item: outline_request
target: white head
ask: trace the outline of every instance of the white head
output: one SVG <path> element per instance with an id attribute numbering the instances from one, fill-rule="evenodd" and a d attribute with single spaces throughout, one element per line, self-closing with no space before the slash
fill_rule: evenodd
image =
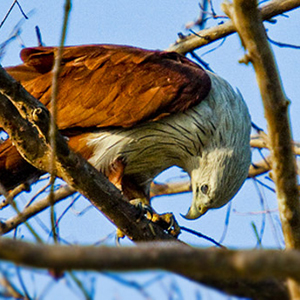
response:
<path id="1" fill-rule="evenodd" d="M 240 188 L 247 176 L 249 168 L 251 155 L 250 148 L 249 146 L 242 149 L 231 149 L 219 148 L 203 153 L 201 157 L 194 157 L 189 167 L 193 194 L 193 198 L 191 206 L 185 218 L 190 219 L 195 219 L 203 215 L 208 210 L 212 208 L 217 208 L 221 207 L 230 201 Z"/>
<path id="2" fill-rule="evenodd" d="M 186 216 L 187 219 L 196 219 L 212 208 L 218 208 L 229 202 L 238 191 L 247 177 L 251 160 L 250 137 L 251 125 L 250 116 L 246 105 L 240 93 L 236 93 L 233 89 L 226 81 L 214 74 L 209 73 L 212 83 L 212 88 L 206 99 L 195 108 L 198 112 L 198 117 L 197 121 L 202 127 L 206 129 L 205 136 L 207 141 L 201 146 L 201 156 L 191 156 L 184 167 L 191 177 L 193 196 L 192 204 Z M 203 105 L 210 109 L 204 110 Z"/>

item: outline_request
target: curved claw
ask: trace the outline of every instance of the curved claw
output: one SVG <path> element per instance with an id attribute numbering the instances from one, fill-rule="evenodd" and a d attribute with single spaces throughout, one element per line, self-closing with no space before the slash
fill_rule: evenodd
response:
<path id="1" fill-rule="evenodd" d="M 167 232 L 175 237 L 177 237 L 180 233 L 181 232 L 180 227 L 177 222 L 173 214 L 171 213 L 166 213 L 161 215 L 157 214 L 154 214 L 152 221 L 162 227 Z"/>
<path id="2" fill-rule="evenodd" d="M 173 214 L 171 214 L 169 221 L 169 227 L 167 229 L 168 233 L 169 233 L 175 237 L 179 237 L 178 236 L 181 232 L 181 228 L 179 224 L 177 222 Z"/>
<path id="3" fill-rule="evenodd" d="M 151 220 L 153 216 L 154 213 L 152 207 L 148 205 L 143 203 L 140 199 L 135 199 L 130 201 L 130 203 L 136 207 L 140 211 L 140 215 L 138 219 L 137 218 L 138 223 L 142 218 L 144 216 L 148 213 L 150 214 L 150 219 L 147 215 L 147 218 Z"/>
<path id="4" fill-rule="evenodd" d="M 130 203 L 136 206 L 140 211 L 140 215 L 138 219 L 137 218 L 137 222 L 141 220 L 143 216 L 147 214 L 147 218 L 149 221 L 149 225 L 152 232 L 155 235 L 154 229 L 152 225 L 151 226 L 151 221 L 157 224 L 163 228 L 168 232 L 175 237 L 177 237 L 180 233 L 180 227 L 177 222 L 175 218 L 172 213 L 168 213 L 161 215 L 160 215 L 156 213 L 155 212 L 150 205 L 145 204 L 140 201 L 140 199 L 135 199 L 130 201 Z"/>
<path id="5" fill-rule="evenodd" d="M 144 204 L 142 205 L 145 212 L 150 214 L 150 218 L 149 219 L 151 220 L 153 218 L 154 212 L 151 206 Z"/>
<path id="6" fill-rule="evenodd" d="M 118 228 L 117 228 L 115 237 L 115 241 L 117 246 L 121 246 L 120 243 L 120 239 L 123 239 L 125 236 L 123 232 Z"/>
<path id="7" fill-rule="evenodd" d="M 169 226 L 167 229 L 168 232 L 172 230 L 172 228 L 174 228 L 176 223 L 177 226 L 177 223 L 173 215 L 172 215 L 170 219 L 170 223 L 168 224 Z"/>

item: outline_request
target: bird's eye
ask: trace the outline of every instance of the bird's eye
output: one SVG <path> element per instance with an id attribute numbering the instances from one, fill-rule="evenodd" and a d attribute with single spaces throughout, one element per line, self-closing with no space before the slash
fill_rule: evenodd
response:
<path id="1" fill-rule="evenodd" d="M 208 190 L 208 186 L 209 185 L 205 184 L 201 186 L 201 191 L 205 196 L 207 194 Z"/>

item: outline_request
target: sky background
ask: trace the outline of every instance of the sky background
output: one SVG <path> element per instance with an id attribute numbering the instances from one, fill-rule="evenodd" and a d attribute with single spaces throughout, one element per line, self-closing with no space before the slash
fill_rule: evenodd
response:
<path id="1" fill-rule="evenodd" d="M 196 20 L 199 14 L 199 1 L 167 0 L 162 1 L 124 0 L 99 1 L 95 0 L 86 1 L 74 0 L 72 4 L 66 44 L 71 45 L 108 43 L 130 45 L 150 49 L 165 49 L 176 40 L 178 33 L 189 34 L 184 24 Z M 191 202 L 191 193 L 181 195 L 162 197 L 153 200 L 153 206 L 159 212 L 173 211 L 180 225 L 192 228 L 219 241 L 226 230 L 223 245 L 233 248 L 253 248 L 257 246 L 253 225 L 262 236 L 262 247 L 284 247 L 277 210 L 276 199 L 273 192 L 252 180 L 248 180 L 233 201 L 230 209 L 229 224 L 225 226 L 228 206 L 209 212 L 199 220 L 188 221 L 179 216 L 186 213 Z M 171 275 L 160 272 L 144 272 L 137 274 L 118 274 L 121 279 L 112 278 L 110 274 L 99 276 L 95 273 L 82 273 L 76 274 L 85 284 L 89 292 L 95 289 L 95 299 L 229 299 L 175 275 Z M 21 22 L 21 35 L 9 44 L 0 60 L 3 66 L 20 64 L 19 53 L 22 47 L 38 46 L 34 26 L 39 26 L 44 44 L 48 46 L 57 45 L 60 38 L 64 1 L 18 0 L 24 11 L 29 17 L 28 21 L 24 19 L 16 5 L 0 30 L 0 44 L 9 38 L 17 23 Z M 245 54 L 238 37 L 236 33 L 222 41 L 218 41 L 195 52 L 204 59 L 214 71 L 240 90 L 248 106 L 253 122 L 262 128 L 266 129 L 262 103 L 252 67 L 237 63 Z M 114 244 L 114 227 L 97 211 L 91 208 L 87 200 L 80 198 L 66 215 L 62 217 L 60 224 L 60 236 L 69 243 L 92 244 L 106 237 L 106 244 Z M 290 111 L 294 139 L 300 141 L 300 106 L 298 89 L 300 76 L 300 62 L 299 49 L 273 46 L 286 95 L 291 102 Z M 32 272 L 22 271 L 24 279 L 32 297 L 43 295 L 43 299 L 68 299 L 82 299 L 83 297 L 68 275 L 61 280 L 49 286 L 49 282 L 53 282 L 45 272 Z M 270 38 L 276 41 L 300 46 L 300 9 L 276 18 L 276 23 L 265 23 Z M 156 181 L 177 181 L 187 179 L 186 175 L 177 168 L 172 168 L 159 176 Z M 137 289 L 123 284 L 120 280 L 135 280 L 142 285 L 157 276 L 164 276 L 145 288 L 145 295 Z M 181 239 L 188 243 L 202 247 L 213 246 L 209 242 L 183 232 Z M 45 242 L 51 243 L 51 239 L 38 221 L 34 219 L 31 223 L 44 237 Z M 2 20 L 13 1 L 9 0 L 1 0 L 0 20 Z M 17 237 L 29 240 L 34 240 L 23 226 L 16 231 Z M 57 206 L 57 215 L 60 216 L 72 200 L 67 200 Z M 6 264 L 0 264 L 0 270 L 14 274 L 15 268 Z M 49 229 L 49 212 L 46 211 L 39 217 Z M 213 0 L 214 8 L 218 15 L 224 15 L 220 8 L 221 1 Z M 29 195 L 21 195 L 18 200 L 20 207 L 28 200 Z M 272 188 L 272 182 L 265 176 L 257 178 Z M 6 218 L 14 213 L 7 209 L 0 212 L 2 218 Z M 225 19 L 209 20 L 208 26 L 216 25 Z M 259 152 L 253 152 L 254 162 L 261 159 Z M 122 241 L 122 245 L 128 245 L 129 241 Z M 266 210 L 272 213 L 263 214 Z M 215 49 L 222 42 L 222 46 Z"/>

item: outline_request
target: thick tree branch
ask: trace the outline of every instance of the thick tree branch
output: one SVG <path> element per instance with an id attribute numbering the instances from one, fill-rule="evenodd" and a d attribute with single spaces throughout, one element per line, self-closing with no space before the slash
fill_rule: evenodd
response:
<path id="1" fill-rule="evenodd" d="M 135 241 L 169 239 L 174 239 L 157 225 L 152 223 L 145 217 L 140 218 L 140 211 L 123 199 L 119 191 L 105 177 L 89 164 L 80 156 L 69 150 L 65 140 L 58 132 L 56 139 L 57 146 L 56 167 L 58 176 L 90 200 L 94 206 L 102 212 L 119 228 L 130 238 Z M 49 158 L 51 153 L 51 149 L 48 142 L 49 120 L 49 112 L 43 105 L 34 98 L 19 84 L 0 67 L 0 111 L 0 123 L 4 129 L 8 134 L 22 156 L 37 168 L 49 172 Z M 11 102 L 6 98 L 7 96 Z"/>
<path id="2" fill-rule="evenodd" d="M 127 248 L 126 247 L 118 248 L 105 247 L 55 246 L 35 245 L 21 241 L 0 238 L 0 259 L 12 261 L 20 265 L 41 268 L 50 268 L 58 271 L 74 269 L 81 270 L 101 270 L 120 271 L 154 269 L 161 269 L 177 273 L 199 281 L 214 282 L 219 281 L 226 285 L 226 281 L 233 284 L 233 282 L 246 280 L 254 285 L 262 279 L 269 283 L 273 282 L 268 278 L 276 278 L 280 280 L 287 277 L 291 277 L 299 281 L 300 255 L 299 251 L 293 250 L 282 251 L 276 250 L 255 250 L 233 251 L 214 249 L 198 249 L 172 243 L 154 243 Z M 255 299 L 288 299 L 282 285 L 279 298 L 274 289 L 272 298 L 255 296 Z"/>
<path id="3" fill-rule="evenodd" d="M 275 184 L 282 227 L 287 249 L 300 249 L 300 216 L 299 193 L 297 186 L 297 167 L 293 147 L 288 112 L 288 102 L 284 94 L 274 58 L 270 47 L 267 40 L 261 14 L 258 9 L 256 0 L 235 0 L 233 6 L 227 3 L 224 7 L 225 11 L 232 19 L 244 45 L 248 52 L 247 56 L 247 60 L 253 64 L 264 105 L 265 114 L 268 124 L 268 128 L 271 150 L 273 178 Z M 293 299 L 300 299 L 300 286 L 290 282 L 290 289 Z"/>
<path id="4" fill-rule="evenodd" d="M 185 54 L 203 46 L 206 45 L 230 35 L 236 31 L 234 26 L 231 20 L 217 26 L 199 31 L 196 34 L 190 35 L 182 39 L 177 40 L 175 44 L 171 45 L 167 50 L 170 51 L 174 51 L 183 54 Z M 276 16 L 294 9 L 300 6 L 300 0 L 274 0 L 267 3 L 261 10 L 263 20 L 268 20 Z"/>

